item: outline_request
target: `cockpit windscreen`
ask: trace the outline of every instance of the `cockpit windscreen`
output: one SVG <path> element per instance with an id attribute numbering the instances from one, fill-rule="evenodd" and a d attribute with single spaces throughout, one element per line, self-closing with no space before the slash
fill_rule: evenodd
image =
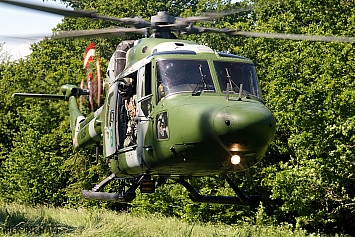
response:
<path id="1" fill-rule="evenodd" d="M 261 95 L 259 85 L 257 79 L 254 65 L 250 64 L 235 62 L 218 61 L 214 61 L 214 64 L 220 86 L 222 92 L 226 93 L 228 85 L 229 89 L 229 93 L 241 93 L 247 96 L 253 96 L 261 98 Z"/>
<path id="2" fill-rule="evenodd" d="M 215 92 L 215 87 L 213 83 L 211 74 L 209 66 L 207 60 L 175 60 L 161 60 L 157 62 L 157 69 L 158 91 L 163 97 L 173 93 L 184 92 L 189 92 L 198 94 L 204 92 Z"/>

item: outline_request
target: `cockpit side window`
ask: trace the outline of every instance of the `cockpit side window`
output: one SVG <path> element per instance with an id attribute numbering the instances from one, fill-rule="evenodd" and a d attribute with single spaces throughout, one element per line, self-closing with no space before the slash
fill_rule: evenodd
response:
<path id="1" fill-rule="evenodd" d="M 214 64 L 219 83 L 222 92 L 226 93 L 228 84 L 230 94 L 231 93 L 240 93 L 240 89 L 244 95 L 249 96 L 253 96 L 261 98 L 261 95 L 259 85 L 257 79 L 254 65 L 244 63 L 236 62 L 218 61 L 214 61 Z"/>
<path id="2" fill-rule="evenodd" d="M 157 81 L 158 101 L 164 97 L 170 94 L 182 92 L 192 92 L 196 91 L 203 92 L 215 92 L 215 87 L 213 83 L 209 66 L 206 60 L 175 60 L 161 60 L 157 62 Z"/>

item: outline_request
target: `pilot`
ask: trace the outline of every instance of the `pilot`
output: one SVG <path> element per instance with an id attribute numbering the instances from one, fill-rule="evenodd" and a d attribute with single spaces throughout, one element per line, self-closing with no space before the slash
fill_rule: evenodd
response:
<path id="1" fill-rule="evenodd" d="M 158 101 L 159 101 L 165 97 L 165 93 L 163 83 L 161 82 L 159 83 L 157 84 L 159 84 L 158 89 Z"/>
<path id="2" fill-rule="evenodd" d="M 162 64 L 159 71 L 158 69 L 158 89 L 157 87 L 159 101 L 163 98 L 168 94 L 169 94 L 169 90 L 168 85 L 171 85 L 174 81 L 178 72 L 176 71 L 177 69 L 172 62 L 167 62 L 169 63 L 163 62 L 163 66 Z"/>
<path id="3" fill-rule="evenodd" d="M 176 66 L 171 62 L 167 63 L 166 63 L 161 70 L 162 77 L 167 79 L 170 80 L 174 79 L 178 73 Z"/>

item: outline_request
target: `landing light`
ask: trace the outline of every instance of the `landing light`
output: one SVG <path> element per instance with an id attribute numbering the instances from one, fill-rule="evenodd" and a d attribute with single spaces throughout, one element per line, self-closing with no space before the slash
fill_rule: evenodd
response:
<path id="1" fill-rule="evenodd" d="M 240 156 L 238 155 L 233 155 L 231 158 L 231 163 L 235 165 L 239 164 L 240 162 Z"/>

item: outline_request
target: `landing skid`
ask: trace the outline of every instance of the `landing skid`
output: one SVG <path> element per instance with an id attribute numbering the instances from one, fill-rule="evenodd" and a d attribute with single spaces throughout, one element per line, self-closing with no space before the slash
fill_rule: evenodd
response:
<path id="1" fill-rule="evenodd" d="M 136 196 L 136 190 L 140 185 L 145 176 L 145 175 L 138 176 L 134 181 L 133 184 L 129 187 L 127 191 L 124 191 L 125 185 L 126 187 L 125 180 L 124 178 L 120 184 L 120 186 L 124 189 L 119 193 L 115 193 L 99 192 L 99 190 L 106 186 L 110 182 L 115 179 L 115 175 L 111 173 L 111 175 L 98 184 L 90 191 L 86 190 L 82 190 L 82 194 L 84 198 L 94 200 L 103 200 L 117 202 L 124 203 L 131 202 Z"/>
<path id="2" fill-rule="evenodd" d="M 116 178 L 114 174 L 111 175 L 98 184 L 90 191 L 86 190 L 82 190 L 82 194 L 84 198 L 88 199 L 97 200 L 102 200 L 125 203 L 130 202 L 136 197 L 136 190 L 140 185 L 142 193 L 153 193 L 155 188 L 155 181 L 151 180 L 149 175 L 141 175 L 133 179 L 132 185 L 126 185 L 126 179 L 121 179 L 119 186 L 122 190 L 122 191 L 118 193 L 114 193 L 100 192 L 98 191 Z M 225 179 L 236 194 L 236 196 L 210 196 L 202 195 L 189 183 L 185 179 L 181 178 L 176 181 L 186 188 L 190 195 L 191 200 L 195 202 L 210 203 L 226 204 L 243 205 L 257 205 L 261 200 L 261 195 L 254 195 L 248 196 L 239 188 L 235 184 L 228 176 L 225 176 Z M 162 183 L 158 180 L 158 185 L 162 185 Z M 125 186 L 129 186 L 129 188 L 125 191 Z"/>

